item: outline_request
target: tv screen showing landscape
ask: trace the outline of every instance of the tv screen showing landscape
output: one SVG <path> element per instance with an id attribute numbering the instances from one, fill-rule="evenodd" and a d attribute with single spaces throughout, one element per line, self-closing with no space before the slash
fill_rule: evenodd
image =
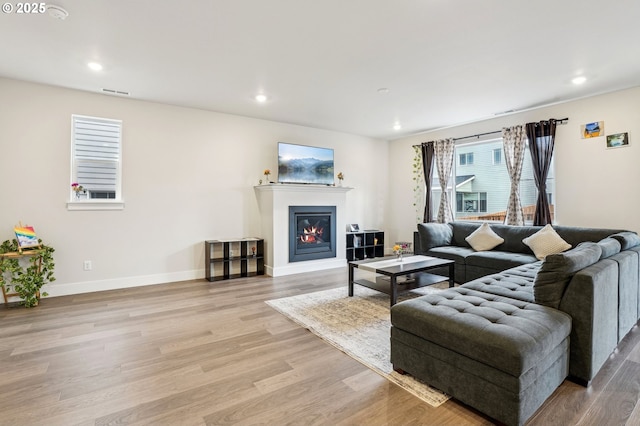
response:
<path id="1" fill-rule="evenodd" d="M 314 147 L 278 142 L 278 183 L 285 183 L 319 184 L 330 185 L 334 185 L 334 153 L 333 149 Z"/>

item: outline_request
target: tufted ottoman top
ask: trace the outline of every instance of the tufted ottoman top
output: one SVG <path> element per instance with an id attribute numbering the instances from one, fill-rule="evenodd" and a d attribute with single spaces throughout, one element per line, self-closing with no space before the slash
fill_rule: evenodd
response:
<path id="1" fill-rule="evenodd" d="M 391 308 L 391 321 L 393 326 L 438 345 L 517 377 L 534 366 L 570 335 L 571 327 L 571 317 L 561 311 L 533 303 L 508 298 L 463 287 L 458 287 L 398 303 Z"/>
<path id="2" fill-rule="evenodd" d="M 533 286 L 536 275 L 541 266 L 541 262 L 537 262 L 533 264 L 523 265 L 506 270 L 500 273 L 493 274 L 478 278 L 463 285 L 462 287 L 496 295 L 503 296 L 527 302 L 534 302 L 534 295 Z"/>

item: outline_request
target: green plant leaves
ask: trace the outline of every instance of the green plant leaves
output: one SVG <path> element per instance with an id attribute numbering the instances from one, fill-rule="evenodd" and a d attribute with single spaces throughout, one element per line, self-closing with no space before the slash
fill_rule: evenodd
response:
<path id="1" fill-rule="evenodd" d="M 54 272 L 55 264 L 53 258 L 54 248 L 42 244 L 42 240 L 39 240 L 41 248 L 35 250 L 36 252 L 27 257 L 0 257 L 0 285 L 4 287 L 7 292 L 11 293 L 15 292 L 22 298 L 21 303 L 26 307 L 32 307 L 38 305 L 41 287 L 46 283 L 55 281 Z M 18 251 L 18 244 L 16 239 L 4 241 L 0 246 L 0 254 L 10 253 Z M 41 295 L 48 296 L 47 292 Z"/>

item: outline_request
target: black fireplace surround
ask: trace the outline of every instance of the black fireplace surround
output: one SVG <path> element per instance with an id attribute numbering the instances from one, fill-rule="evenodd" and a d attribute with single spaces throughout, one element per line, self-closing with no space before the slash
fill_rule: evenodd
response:
<path id="1" fill-rule="evenodd" d="M 332 258 L 336 257 L 336 206 L 289 206 L 289 262 L 293 262 Z"/>

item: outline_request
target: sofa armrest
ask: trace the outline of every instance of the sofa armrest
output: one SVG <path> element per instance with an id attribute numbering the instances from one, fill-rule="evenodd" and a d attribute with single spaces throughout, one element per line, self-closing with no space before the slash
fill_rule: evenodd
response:
<path id="1" fill-rule="evenodd" d="M 618 267 L 615 261 L 608 259 L 604 259 L 577 272 L 570 281 L 560 303 L 559 309 L 572 316 L 572 329 L 570 339 L 570 375 L 588 383 L 597 373 L 616 347 L 618 334 Z"/>
<path id="2" fill-rule="evenodd" d="M 413 240 L 414 254 L 418 255 L 423 254 L 425 254 L 425 251 L 421 249 L 420 238 L 418 231 L 414 231 L 413 234 Z"/>
<path id="3" fill-rule="evenodd" d="M 418 229 L 420 244 L 420 250 L 424 253 L 432 248 L 449 245 L 451 244 L 453 236 L 453 231 L 451 225 L 439 223 L 421 223 L 417 225 Z"/>

